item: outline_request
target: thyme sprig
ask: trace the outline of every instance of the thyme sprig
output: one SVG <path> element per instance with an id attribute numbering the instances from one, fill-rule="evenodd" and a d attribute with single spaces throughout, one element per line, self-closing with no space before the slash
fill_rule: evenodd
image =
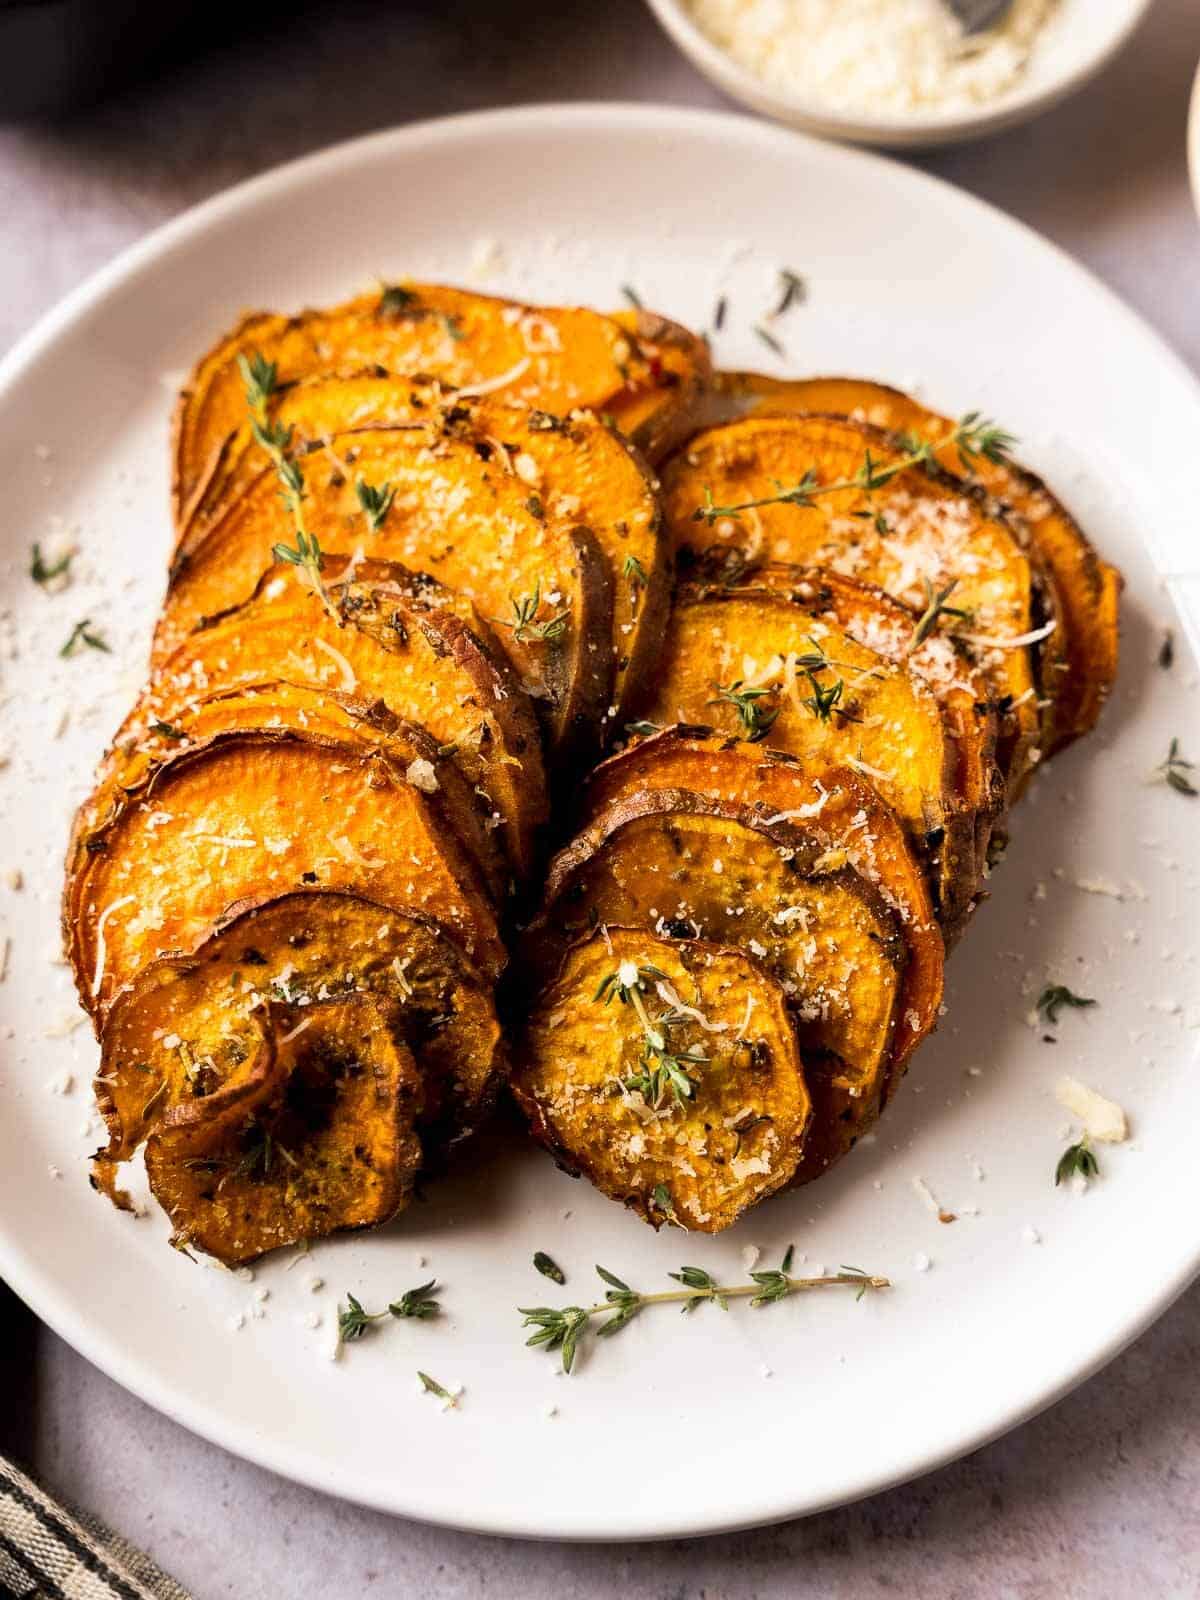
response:
<path id="1" fill-rule="evenodd" d="M 1085 1135 L 1080 1141 L 1068 1147 L 1058 1161 L 1055 1171 L 1055 1187 L 1060 1186 L 1065 1181 L 1077 1175 L 1086 1180 L 1099 1177 L 1100 1171 L 1097 1159 Z"/>
<path id="2" fill-rule="evenodd" d="M 773 687 L 765 686 L 747 686 L 742 679 L 736 679 L 726 685 L 717 685 L 718 694 L 708 704 L 728 703 L 734 707 L 742 729 L 748 742 L 759 742 L 764 739 L 778 718 L 780 707 L 765 702 L 776 693 Z"/>
<path id="3" fill-rule="evenodd" d="M 719 518 L 736 518 L 743 512 L 777 504 L 789 504 L 810 508 L 818 496 L 854 489 L 867 495 L 887 485 L 895 477 L 913 466 L 936 467 L 936 457 L 942 449 L 953 448 L 967 471 L 980 456 L 998 465 L 1007 459 L 1016 438 L 977 412 L 970 412 L 939 440 L 923 440 L 909 435 L 902 439 L 904 453 L 891 463 L 880 463 L 866 449 L 862 465 L 853 477 L 820 484 L 811 468 L 790 489 L 779 482 L 775 494 L 728 506 L 716 506 L 710 489 L 704 489 L 705 503 L 693 512 L 693 519 L 711 524 Z"/>
<path id="4" fill-rule="evenodd" d="M 868 1290 L 890 1288 L 890 1279 L 871 1275 L 858 1268 L 843 1266 L 836 1275 L 817 1277 L 796 1277 L 791 1275 L 795 1247 L 789 1246 L 778 1268 L 751 1272 L 749 1284 L 721 1285 L 705 1269 L 687 1265 L 668 1276 L 682 1286 L 678 1289 L 649 1293 L 640 1292 L 599 1264 L 595 1268 L 606 1288 L 603 1300 L 591 1306 L 519 1307 L 523 1327 L 535 1330 L 526 1341 L 526 1345 L 559 1352 L 564 1372 L 572 1373 L 582 1340 L 589 1331 L 602 1338 L 619 1333 L 648 1306 L 677 1303 L 685 1314 L 708 1302 L 728 1311 L 730 1300 L 748 1299 L 752 1307 L 766 1306 L 807 1290 L 850 1286 L 857 1287 L 859 1300 Z"/>
<path id="5" fill-rule="evenodd" d="M 513 619 L 496 619 L 501 625 L 511 629 L 515 640 L 522 641 L 534 638 L 549 642 L 559 639 L 566 630 L 569 614 L 566 607 L 539 621 L 537 615 L 541 605 L 540 581 L 538 579 L 531 594 L 512 597 Z"/>
<path id="6" fill-rule="evenodd" d="M 683 1019 L 679 1012 L 670 1008 L 651 1020 L 642 997 L 648 982 L 665 980 L 665 974 L 656 968 L 624 960 L 616 970 L 601 980 L 593 999 L 608 1006 L 614 998 L 633 1007 L 645 1036 L 638 1071 L 621 1081 L 624 1088 L 641 1094 L 647 1105 L 658 1110 L 670 1091 L 678 1105 L 694 1097 L 696 1083 L 687 1068 L 708 1065 L 709 1058 L 696 1049 L 674 1050 L 669 1047 L 668 1030 Z"/>
<path id="7" fill-rule="evenodd" d="M 456 1409 L 458 1405 L 459 1395 L 447 1389 L 428 1373 L 418 1370 L 417 1376 L 424 1391 L 433 1395 L 442 1401 L 446 1409 Z"/>
<path id="8" fill-rule="evenodd" d="M 249 356 L 241 352 L 237 359 L 243 382 L 253 438 L 271 461 L 280 485 L 282 499 L 290 515 L 296 534 L 296 547 L 276 542 L 272 551 L 274 558 L 291 564 L 302 570 L 309 585 L 318 596 L 328 614 L 340 627 L 342 620 L 322 580 L 323 557 L 317 537 L 307 532 L 304 509 L 306 487 L 302 469 L 297 458 L 289 453 L 293 437 L 292 427 L 270 417 L 267 404 L 278 388 L 277 365 L 256 351 Z"/>
<path id="9" fill-rule="evenodd" d="M 936 628 L 942 617 L 948 616 L 964 622 L 970 621 L 973 614 L 970 610 L 949 605 L 947 600 L 957 587 L 958 579 L 954 578 L 936 591 L 928 578 L 921 578 L 925 596 L 925 608 L 916 622 L 908 648 L 909 655 L 924 643 Z"/>
<path id="10" fill-rule="evenodd" d="M 1075 1009 L 1089 1008 L 1097 1005 L 1098 1001 L 1094 998 L 1077 995 L 1064 985 L 1046 985 L 1036 1002 L 1036 1011 L 1049 1026 L 1057 1025 L 1059 1011 L 1062 1006 Z"/>
<path id="11" fill-rule="evenodd" d="M 378 1312 L 368 1312 L 352 1294 L 347 1293 L 345 1307 L 338 1305 L 338 1327 L 339 1343 L 349 1343 L 361 1339 L 375 1323 L 389 1316 L 398 1319 L 428 1320 L 437 1316 L 441 1309 L 436 1297 L 438 1291 L 435 1279 L 409 1290 Z"/>
<path id="12" fill-rule="evenodd" d="M 1180 752 L 1180 740 L 1176 737 L 1172 737 L 1167 758 L 1151 775 L 1151 781 L 1165 783 L 1176 792 L 1188 797 L 1197 797 L 1200 793 L 1187 774 L 1194 769 L 1194 763 L 1183 758 Z"/>
<path id="13" fill-rule="evenodd" d="M 60 657 L 66 659 L 75 655 L 81 644 L 91 649 L 111 654 L 111 647 L 103 637 L 95 631 L 90 618 L 85 618 L 75 624 L 68 638 L 59 651 Z"/>

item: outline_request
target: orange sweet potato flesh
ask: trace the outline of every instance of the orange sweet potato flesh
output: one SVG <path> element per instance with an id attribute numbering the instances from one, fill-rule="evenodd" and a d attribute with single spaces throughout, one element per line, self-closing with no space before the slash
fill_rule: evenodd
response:
<path id="1" fill-rule="evenodd" d="M 505 471 L 485 438 L 447 423 L 444 417 L 430 423 L 341 434 L 303 458 L 306 528 L 326 555 L 363 553 L 428 574 L 467 597 L 487 621 L 520 680 L 538 702 L 551 746 L 559 753 L 577 753 L 593 744 L 613 686 L 612 597 L 608 566 L 592 534 L 564 518 L 551 518 L 518 477 Z M 267 467 L 177 559 L 154 646 L 157 666 L 199 622 L 249 600 L 277 544 L 295 548 L 296 535 L 273 470 Z M 395 497 L 376 531 L 369 529 L 355 489 L 359 479 L 381 491 L 385 484 Z M 522 624 L 515 607 L 524 600 L 530 613 Z"/>
<path id="2" fill-rule="evenodd" d="M 539 733 L 532 710 L 510 667 L 467 602 L 456 599 L 435 582 L 388 563 L 349 563 L 330 557 L 324 577 L 340 618 L 336 622 L 295 569 L 282 563 L 265 575 L 253 599 L 189 635 L 163 663 L 115 740 L 114 749 L 159 758 L 191 721 L 190 710 L 215 692 L 284 679 L 352 707 L 364 734 L 385 733 L 390 717 L 421 726 L 452 763 L 483 807 L 488 831 L 496 831 L 519 880 L 532 871 L 548 811 Z"/>
<path id="3" fill-rule="evenodd" d="M 190 952 L 232 902 L 312 885 L 366 894 L 394 907 L 433 916 L 447 927 L 468 955 L 490 978 L 499 974 L 507 959 L 481 872 L 431 796 L 416 788 L 383 752 L 320 736 L 279 730 L 220 734 L 174 755 L 116 800 L 103 789 L 79 813 L 69 848 L 63 934 L 82 1002 L 101 1022 L 115 992 L 162 955 Z"/>
<path id="4" fill-rule="evenodd" d="M 412 1056 L 372 997 L 360 995 L 304 1007 L 272 1006 L 269 1018 L 274 1048 L 254 1092 L 230 1106 L 198 1099 L 170 1111 L 146 1147 L 146 1166 L 151 1190 L 171 1219 L 176 1247 L 202 1250 L 230 1266 L 246 1264 L 273 1249 L 386 1222 L 408 1201 L 421 1163 L 421 1144 L 414 1127 L 422 1102 L 422 1081 Z"/>
<path id="5" fill-rule="evenodd" d="M 800 773 L 798 793 L 807 793 L 795 816 L 765 819 L 750 806 L 681 789 L 655 789 L 622 796 L 606 809 L 551 863 L 544 911 L 526 933 L 521 968 L 540 984 L 555 969 L 565 946 L 601 924 L 641 927 L 669 935 L 732 943 L 756 956 L 779 979 L 793 1003 L 815 1112 L 800 1171 L 806 1181 L 841 1156 L 876 1118 L 897 1055 L 899 1031 L 906 1025 L 918 1039 L 929 1027 L 938 1002 L 930 995 L 915 1005 L 904 984 L 910 957 L 906 926 L 874 881 L 804 818 L 803 809 L 825 806 L 817 780 Z M 906 1014 L 915 1010 L 916 1028 Z"/>
<path id="6" fill-rule="evenodd" d="M 709 569 L 738 571 L 768 562 L 818 566 L 874 583 L 920 613 L 928 605 L 927 583 L 938 593 L 953 581 L 955 587 L 947 602 L 969 613 L 968 620 L 942 618 L 937 627 L 962 637 L 986 676 L 1002 713 L 999 755 L 1011 798 L 1019 792 L 1040 756 L 1039 687 L 1029 646 L 1008 644 L 1031 633 L 1041 617 L 1033 567 L 1009 528 L 987 512 L 971 492 L 913 467 L 869 493 L 855 487 L 818 495 L 810 506 L 776 503 L 726 516 L 706 516 L 705 506 L 738 507 L 799 484 L 810 471 L 820 486 L 854 480 L 869 455 L 878 468 L 901 459 L 888 434 L 848 418 L 762 413 L 698 434 L 663 467 L 666 519 L 683 555 Z"/>
<path id="7" fill-rule="evenodd" d="M 662 726 L 677 721 L 709 725 L 732 737 L 759 736 L 772 746 L 817 764 L 855 763 L 899 816 L 927 868 L 941 919 L 951 934 L 962 926 L 980 875 L 975 855 L 975 817 L 960 782 L 958 754 L 937 697 L 903 660 L 898 662 L 858 642 L 868 631 L 859 613 L 874 607 L 873 591 L 842 592 L 843 618 L 828 592 L 755 585 L 752 579 L 734 588 L 682 589 L 673 612 L 652 697 L 645 702 L 645 720 Z M 737 707 L 721 694 L 736 693 L 747 684 L 765 691 L 749 704 L 759 728 L 750 730 Z M 819 711 L 818 693 L 836 693 L 841 684 L 841 696 L 826 716 Z M 819 658 L 831 664 L 806 670 L 796 663 Z"/>
<path id="8" fill-rule="evenodd" d="M 639 308 L 613 313 L 614 320 L 629 332 L 648 372 L 643 373 L 640 366 L 632 370 L 630 384 L 604 408 L 621 432 L 640 448 L 651 461 L 657 461 L 679 444 L 696 425 L 712 377 L 710 353 L 706 340 L 653 311 Z"/>
<path id="9" fill-rule="evenodd" d="M 1042 682 L 1052 707 L 1047 753 L 1060 748 L 1093 728 L 1115 680 L 1119 655 L 1119 606 L 1122 578 L 1118 569 L 1102 559 L 1064 505 L 1039 478 L 1013 461 L 995 462 L 976 457 L 967 470 L 955 450 L 943 446 L 937 457 L 946 473 L 976 482 L 1006 513 L 1019 533 L 1023 527 L 1053 586 L 1060 629 L 1045 642 Z M 722 374 L 721 391 L 740 409 L 802 410 L 853 415 L 888 431 L 909 433 L 930 441 L 944 440 L 952 425 L 949 420 L 895 389 L 867 380 L 837 377 L 779 381 L 753 374 Z"/>
<path id="10" fill-rule="evenodd" d="M 175 708 L 171 722 L 147 717 L 144 708 L 136 708 L 114 747 L 103 783 L 110 786 L 110 795 L 92 802 L 101 810 L 117 808 L 124 794 L 136 791 L 162 763 L 220 735 L 240 732 L 273 734 L 291 732 L 301 737 L 318 737 L 355 747 L 362 756 L 378 750 L 391 768 L 430 796 L 432 805 L 475 862 L 491 896 L 498 900 L 508 891 L 509 875 L 498 833 L 471 784 L 457 766 L 422 729 L 395 716 L 384 705 L 304 685 L 267 681 L 244 685 L 187 701 Z"/>
<path id="11" fill-rule="evenodd" d="M 844 851 L 856 870 L 874 884 L 901 920 L 909 948 L 899 1008 L 905 1022 L 896 1030 L 880 1101 L 887 1102 L 918 1044 L 935 1026 L 943 988 L 944 942 L 937 923 L 923 867 L 909 845 L 903 827 L 869 782 L 847 767 L 816 768 L 781 751 L 735 741 L 701 728 L 681 727 L 645 737 L 594 769 L 584 792 L 584 823 L 593 823 L 619 800 L 656 789 L 682 790 L 746 808 L 762 823 L 774 818 L 797 820 L 829 851 Z"/>
<path id="12" fill-rule="evenodd" d="M 416 1060 L 424 1085 L 419 1129 L 427 1150 L 443 1148 L 468 1136 L 486 1116 L 507 1073 L 507 1059 L 490 985 L 432 921 L 360 896 L 310 889 L 232 909 L 190 954 L 155 961 L 115 997 L 103 1029 L 95 1098 L 108 1129 L 109 1143 L 97 1156 L 98 1174 L 126 1160 L 176 1109 L 236 1098 L 257 1081 L 258 1058 L 272 1040 L 263 1033 L 266 1008 L 280 1000 L 298 1008 L 365 995 L 376 1000 Z"/>
<path id="13" fill-rule="evenodd" d="M 358 371 L 377 366 L 391 373 L 429 376 L 456 387 L 503 379 L 505 399 L 562 413 L 577 408 L 604 410 L 631 385 L 650 382 L 651 368 L 616 321 L 589 309 L 532 307 L 465 290 L 404 281 L 366 293 L 333 308 L 306 311 L 291 317 L 261 312 L 246 317 L 199 362 L 179 398 L 173 427 L 173 505 L 177 527 L 186 526 L 195 507 L 220 485 L 227 464 L 249 432 L 240 357 L 258 354 L 275 365 L 280 386 L 317 374 Z"/>
<path id="14" fill-rule="evenodd" d="M 643 460 L 608 424 L 589 412 L 564 415 L 512 404 L 501 393 L 460 399 L 428 381 L 402 381 L 372 373 L 304 380 L 279 392 L 270 402 L 271 417 L 291 431 L 292 449 L 306 452 L 332 436 L 367 427 L 421 424 L 440 417 L 446 430 L 489 452 L 494 470 L 513 479 L 510 486 L 527 505 L 536 505 L 553 525 L 588 529 L 607 563 L 613 599 L 612 638 L 616 665 L 614 695 L 617 726 L 625 717 L 628 699 L 647 671 L 669 599 L 670 564 L 655 487 Z M 248 439 L 231 461 L 221 495 L 209 502 L 206 517 L 195 516 L 181 539 L 182 550 L 194 549 L 208 520 L 258 476 L 264 463 L 261 450 Z M 374 536 L 363 542 L 372 550 Z"/>
<path id="15" fill-rule="evenodd" d="M 521 1037 L 521 1063 L 512 1088 L 534 1134 L 566 1169 L 583 1174 L 605 1194 L 629 1207 L 657 1228 L 668 1221 L 709 1234 L 730 1226 L 741 1212 L 791 1181 L 800 1160 L 810 1113 L 804 1070 L 784 992 L 763 966 L 742 951 L 699 941 L 658 937 L 646 930 L 614 928 L 568 950 L 560 970 L 540 995 Z M 637 1008 L 601 992 L 607 978 L 622 973 L 636 982 L 644 1013 L 663 1033 L 668 1050 L 700 1057 L 684 1067 L 691 1089 L 654 1095 L 646 1075 L 645 1033 Z"/>

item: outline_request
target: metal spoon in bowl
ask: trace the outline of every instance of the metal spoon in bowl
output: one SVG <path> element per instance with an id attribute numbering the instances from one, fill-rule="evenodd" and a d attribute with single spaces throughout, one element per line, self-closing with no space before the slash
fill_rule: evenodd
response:
<path id="1" fill-rule="evenodd" d="M 999 24 L 1012 5 L 1012 0 L 944 0 L 949 9 L 960 23 L 967 35 L 983 31 Z"/>

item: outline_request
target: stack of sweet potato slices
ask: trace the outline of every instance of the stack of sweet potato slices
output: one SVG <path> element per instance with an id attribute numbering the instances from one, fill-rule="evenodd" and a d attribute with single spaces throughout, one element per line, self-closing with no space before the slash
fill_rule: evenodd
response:
<path id="1" fill-rule="evenodd" d="M 940 1011 L 945 952 L 969 923 L 1005 814 L 1038 760 L 1092 725 L 1115 672 L 1117 579 L 1050 494 L 993 447 L 874 384 L 711 374 L 705 342 L 656 314 L 535 307 L 408 281 L 324 311 L 249 316 L 201 361 L 180 399 L 173 441 L 174 554 L 147 685 L 102 762 L 70 843 L 63 922 L 80 993 L 102 1040 L 96 1091 L 110 1139 L 95 1161 L 96 1182 L 121 1204 L 120 1166 L 144 1145 L 149 1181 L 180 1243 L 239 1264 L 279 1245 L 385 1221 L 484 1119 L 505 1082 L 554 1157 L 648 1219 L 715 1232 L 765 1196 L 824 1172 L 872 1125 Z"/>

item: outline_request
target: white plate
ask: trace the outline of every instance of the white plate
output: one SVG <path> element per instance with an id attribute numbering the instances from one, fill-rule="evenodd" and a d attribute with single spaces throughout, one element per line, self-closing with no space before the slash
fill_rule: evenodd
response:
<path id="1" fill-rule="evenodd" d="M 111 1375 L 189 1427 L 277 1471 L 359 1501 L 447 1524 L 521 1535 L 624 1538 L 700 1532 L 786 1517 L 859 1496 L 956 1456 L 1026 1417 L 1103 1364 L 1172 1300 L 1200 1267 L 1200 1218 L 1193 1197 L 1199 859 L 1195 803 L 1142 781 L 1176 733 L 1200 756 L 1191 665 L 1181 638 L 1171 674 L 1150 664 L 1170 603 L 1158 580 L 1190 547 L 1200 400 L 1194 380 L 1132 315 L 1067 259 L 997 213 L 920 174 L 737 118 L 635 106 L 527 107 L 388 132 L 280 170 L 204 206 L 140 245 L 63 305 L 3 364 L 0 397 L 11 618 L 0 635 L 5 701 L 1 868 L 21 867 L 25 889 L 0 889 L 0 915 L 12 945 L 0 998 L 0 1270 L 56 1330 Z M 651 304 L 705 327 L 719 293 L 730 301 L 720 357 L 780 369 L 863 372 L 912 386 L 952 413 L 978 406 L 1004 420 L 1128 574 L 1123 678 L 1099 735 L 1053 764 L 1018 817 L 1011 854 L 952 969 L 947 1015 L 875 1140 L 816 1187 L 775 1202 L 717 1241 L 651 1232 L 500 1129 L 398 1225 L 260 1267 L 252 1283 L 173 1254 L 162 1217 L 122 1217 L 87 1189 L 89 1040 L 57 1036 L 74 1009 L 66 970 L 51 965 L 67 813 L 139 676 L 166 555 L 167 417 L 177 373 L 247 304 L 294 306 L 343 296 L 383 272 L 468 279 L 479 260 L 502 261 L 487 287 L 609 305 L 628 282 Z M 894 1290 L 862 1301 L 836 1291 L 760 1310 L 650 1311 L 562 1379 L 547 1355 L 523 1348 L 515 1305 L 595 1296 L 595 1261 L 648 1288 L 685 1261 L 740 1279 L 748 1244 L 773 1261 L 792 1238 L 811 1263 L 853 1263 L 894 1277 Z M 1052 1187 L 1066 1122 L 1051 1084 L 1068 1068 L 1129 1107 L 1135 1143 L 1103 1154 L 1104 1179 L 1082 1198 Z M 337 1296 L 349 1290 L 376 1306 L 433 1273 L 446 1285 L 444 1322 L 385 1325 L 334 1364 L 327 1358 Z M 25 577 L 29 544 L 78 528 L 81 579 L 52 598 Z M 809 277 L 810 298 L 776 326 L 791 355 L 778 362 L 751 336 L 785 265 Z M 1025 1024 L 1031 991 L 1060 978 L 1103 1004 L 1065 1017 L 1053 1047 Z M 60 662 L 58 644 L 87 615 L 116 649 Z M 467 1390 L 456 1414 L 415 1392 L 418 1366 Z M 531 1270 L 534 1249 L 552 1252 L 571 1276 L 562 1293 Z M 941 1226 L 912 1188 L 918 1175 L 960 1220 Z M 1118 887 L 1123 899 L 1079 889 L 1077 880 Z"/>
<path id="2" fill-rule="evenodd" d="M 886 148 L 940 147 L 973 140 L 1024 122 L 1055 105 L 1093 78 L 1126 44 L 1149 7 L 1151 0 L 1059 0 L 1041 33 L 1022 77 L 1004 93 L 970 108 L 929 109 L 909 115 L 870 116 L 853 112 L 840 113 L 820 100 L 793 95 L 765 82 L 734 59 L 697 25 L 683 0 L 646 0 L 664 30 L 698 70 L 730 96 L 749 107 L 786 124 L 821 136 Z"/>

